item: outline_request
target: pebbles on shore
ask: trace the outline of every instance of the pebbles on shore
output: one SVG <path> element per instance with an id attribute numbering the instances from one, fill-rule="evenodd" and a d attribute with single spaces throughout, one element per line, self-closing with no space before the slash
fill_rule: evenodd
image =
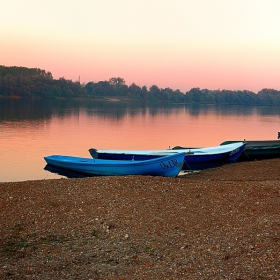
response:
<path id="1" fill-rule="evenodd" d="M 238 163 L 175 178 L 168 178 L 144 176 L 102 177 L 95 177 L 79 179 L 62 179 L 0 183 L 1 204 L 0 209 L 0 279 L 237 279 L 280 279 L 280 159 Z"/>

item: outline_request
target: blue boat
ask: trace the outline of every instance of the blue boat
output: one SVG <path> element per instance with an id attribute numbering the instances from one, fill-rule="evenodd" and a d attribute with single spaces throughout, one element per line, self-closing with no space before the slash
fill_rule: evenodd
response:
<path id="1" fill-rule="evenodd" d="M 140 161 L 154 159 L 160 157 L 184 152 L 185 155 L 184 160 L 183 170 L 200 170 L 208 168 L 212 165 L 214 166 L 218 163 L 232 162 L 237 160 L 237 158 L 241 155 L 245 148 L 245 142 L 239 142 L 226 145 L 222 145 L 204 148 L 182 148 L 162 150 L 119 150 L 89 149 L 90 154 L 94 158 L 112 160 L 131 160 Z"/>
<path id="2" fill-rule="evenodd" d="M 152 176 L 175 177 L 179 174 L 183 165 L 185 154 L 186 153 L 182 152 L 147 160 L 142 161 L 128 160 L 112 160 L 98 159 L 78 157 L 71 156 L 57 155 L 53 155 L 44 157 L 45 161 L 50 165 L 87 174 L 94 175 L 116 176 L 133 175 L 148 175 Z"/>
<path id="3" fill-rule="evenodd" d="M 238 161 L 242 161 L 259 160 L 264 159 L 279 158 L 280 156 L 280 140 L 248 140 L 244 139 L 244 143 L 246 144 L 244 151 L 238 159 Z M 239 142 L 234 140 L 228 140 L 230 141 L 225 141 L 220 145 L 227 145 L 232 143 Z"/>

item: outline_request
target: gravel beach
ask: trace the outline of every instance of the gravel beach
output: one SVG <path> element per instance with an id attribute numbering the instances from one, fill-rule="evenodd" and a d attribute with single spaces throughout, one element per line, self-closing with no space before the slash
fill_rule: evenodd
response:
<path id="1" fill-rule="evenodd" d="M 280 279 L 280 158 L 262 161 L 242 162 L 173 178 L 142 176 L 108 177 L 95 177 L 76 179 L 61 179 L 0 183 L 0 279 L 162 279 Z"/>

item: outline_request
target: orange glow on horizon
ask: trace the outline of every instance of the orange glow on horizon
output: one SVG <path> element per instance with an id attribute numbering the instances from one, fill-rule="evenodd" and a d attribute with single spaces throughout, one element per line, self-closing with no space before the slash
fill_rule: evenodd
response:
<path id="1" fill-rule="evenodd" d="M 280 81 L 277 74 L 280 70 L 280 18 L 278 14 L 280 2 L 276 0 L 256 0 L 251 2 L 239 0 L 233 1 L 214 0 L 214 2 L 206 0 L 193 1 L 183 0 L 174 1 L 168 0 L 163 2 L 158 0 L 138 3 L 130 2 L 119 4 L 112 0 L 105 0 L 96 5 L 91 1 L 85 0 L 79 8 L 73 0 L 62 0 L 58 3 L 52 1 L 43 7 L 33 0 L 20 1 L 16 0 L 3 3 L 0 13 L 2 41 L 0 47 L 0 64 L 8 66 L 20 66 L 40 68 L 51 72 L 56 79 L 62 77 L 76 81 L 80 75 L 82 82 L 108 80 L 112 77 L 123 77 L 128 85 L 133 83 L 148 87 L 155 84 L 161 88 L 167 87 L 185 92 L 194 87 L 213 89 L 246 90 L 257 92 L 264 88 L 280 89 Z M 161 13 L 157 12 L 160 5 Z"/>

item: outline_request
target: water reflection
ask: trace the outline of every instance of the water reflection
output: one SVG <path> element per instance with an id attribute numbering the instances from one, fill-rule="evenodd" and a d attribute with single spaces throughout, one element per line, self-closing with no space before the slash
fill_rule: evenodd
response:
<path id="1" fill-rule="evenodd" d="M 80 173 L 81 172 L 77 172 L 70 170 L 69 170 L 62 168 L 56 167 L 48 164 L 44 167 L 44 171 L 45 170 L 57 175 L 60 175 L 67 178 L 80 178 L 93 177 L 92 175 Z"/>
<path id="2" fill-rule="evenodd" d="M 253 106 L 200 104 L 181 104 L 159 103 L 123 102 L 96 101 L 90 100 L 71 100 L 38 99 L 34 100 L 30 99 L 8 99 L 0 98 L 0 122 L 6 121 L 41 120 L 48 120 L 55 116 L 62 118 L 72 115 L 78 116 L 79 114 L 84 113 L 90 116 L 97 116 L 116 120 L 120 120 L 127 116 L 131 117 L 141 115 L 143 116 L 148 114 L 152 116 L 162 115 L 167 116 L 171 114 L 180 114 L 184 113 L 193 116 L 206 116 L 210 114 L 214 114 L 222 116 L 250 116 L 254 114 L 265 116 L 280 115 L 280 107 L 276 106 Z"/>

